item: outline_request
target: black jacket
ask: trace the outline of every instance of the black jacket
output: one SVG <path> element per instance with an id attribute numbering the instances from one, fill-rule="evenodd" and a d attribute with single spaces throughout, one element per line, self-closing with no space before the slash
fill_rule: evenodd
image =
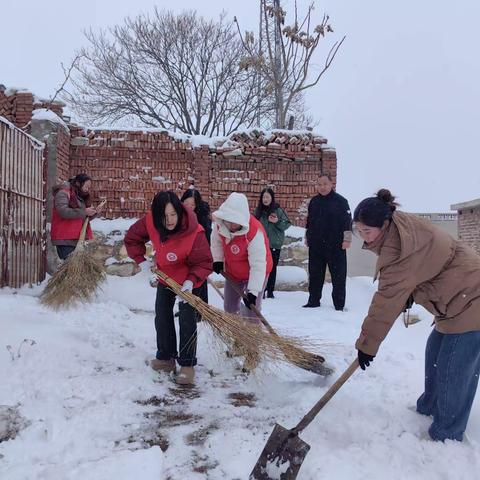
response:
<path id="1" fill-rule="evenodd" d="M 348 202 L 344 197 L 332 190 L 328 195 L 324 196 L 318 194 L 310 200 L 306 228 L 307 228 L 306 235 L 309 247 L 341 247 L 344 237 L 344 231 L 351 231 L 351 223 L 352 221 L 350 209 Z"/>
<path id="2" fill-rule="evenodd" d="M 205 232 L 209 245 L 210 241 L 212 229 L 212 222 L 210 216 L 210 207 L 208 203 L 202 200 L 202 204 L 197 208 L 195 210 L 198 222 L 205 230 Z"/>

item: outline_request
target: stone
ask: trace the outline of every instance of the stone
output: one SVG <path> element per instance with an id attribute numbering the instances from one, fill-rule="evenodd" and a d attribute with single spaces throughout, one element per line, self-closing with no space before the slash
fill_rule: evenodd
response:
<path id="1" fill-rule="evenodd" d="M 134 262 L 118 262 L 108 265 L 105 269 L 107 274 L 116 276 L 125 277 L 129 277 L 135 275 L 140 269 L 138 265 Z"/>

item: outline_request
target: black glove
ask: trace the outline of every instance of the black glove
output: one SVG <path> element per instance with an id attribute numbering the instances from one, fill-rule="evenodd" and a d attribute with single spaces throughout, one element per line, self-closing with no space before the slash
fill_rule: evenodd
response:
<path id="1" fill-rule="evenodd" d="M 360 350 L 358 350 L 358 359 L 359 365 L 362 370 L 366 370 L 366 367 L 370 366 L 370 362 L 372 362 L 375 357 L 375 356 L 370 355 L 365 353 Z"/>
<path id="2" fill-rule="evenodd" d="M 213 262 L 213 271 L 218 274 L 223 271 L 224 267 L 224 262 L 218 261 L 217 262 Z"/>
<path id="3" fill-rule="evenodd" d="M 245 306 L 249 309 L 251 309 L 251 305 L 255 305 L 256 304 L 257 296 L 250 292 L 248 292 L 245 299 L 245 296 L 243 299 Z"/>

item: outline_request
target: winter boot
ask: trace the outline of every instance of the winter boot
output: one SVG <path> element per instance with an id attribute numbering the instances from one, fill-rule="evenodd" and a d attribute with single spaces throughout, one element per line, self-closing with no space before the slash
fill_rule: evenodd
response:
<path id="1" fill-rule="evenodd" d="M 175 361 L 174 359 L 164 360 L 160 360 L 155 358 L 151 360 L 150 365 L 152 369 L 158 372 L 161 372 L 169 374 L 170 373 L 175 373 L 176 368 Z"/>
<path id="2" fill-rule="evenodd" d="M 181 366 L 179 374 L 175 377 L 175 380 L 177 384 L 182 385 L 193 385 L 194 383 L 194 367 L 182 366 Z"/>
<path id="3" fill-rule="evenodd" d="M 310 300 L 306 303 L 308 304 L 303 305 L 303 308 L 316 308 L 321 306 L 320 302 L 311 302 Z"/>
<path id="4" fill-rule="evenodd" d="M 267 298 L 271 299 L 275 298 L 273 292 L 268 292 L 267 294 Z"/>

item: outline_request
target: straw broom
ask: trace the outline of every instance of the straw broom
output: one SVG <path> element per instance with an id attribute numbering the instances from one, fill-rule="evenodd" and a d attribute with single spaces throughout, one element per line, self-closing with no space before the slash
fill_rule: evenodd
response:
<path id="1" fill-rule="evenodd" d="M 307 340 L 286 336 L 274 336 L 264 330 L 250 319 L 234 314 L 225 312 L 206 303 L 191 292 L 182 292 L 179 284 L 156 268 L 154 271 L 172 290 L 176 294 L 199 312 L 206 323 L 212 328 L 214 335 L 228 346 L 236 345 L 245 357 L 246 364 L 256 364 L 259 358 L 267 359 L 275 362 L 287 360 L 291 363 L 300 362 L 302 359 L 295 357 Z M 291 352 L 287 358 L 284 352 Z"/>
<path id="2" fill-rule="evenodd" d="M 278 347 L 284 356 L 286 361 L 298 367 L 310 372 L 325 376 L 329 375 L 334 372 L 331 367 L 325 364 L 325 359 L 321 356 L 305 350 L 301 344 L 289 344 L 285 345 L 283 341 L 284 337 L 279 335 L 273 328 L 267 320 L 253 304 L 250 308 L 257 316 L 268 332 L 273 337 L 273 341 L 278 341 Z M 245 294 L 235 283 L 229 274 L 224 271 L 220 273 L 231 286 L 241 297 L 245 298 Z M 210 279 L 208 279 L 210 284 L 222 298 L 224 298 L 222 293 Z"/>
<path id="3" fill-rule="evenodd" d="M 105 281 L 106 275 L 102 265 L 101 265 L 85 250 L 85 236 L 89 220 L 88 216 L 84 222 L 76 248 L 64 261 L 50 279 L 41 295 L 40 300 L 42 304 L 55 310 L 72 307 L 78 302 L 83 303 L 87 303 L 91 301 L 101 283 Z"/>

